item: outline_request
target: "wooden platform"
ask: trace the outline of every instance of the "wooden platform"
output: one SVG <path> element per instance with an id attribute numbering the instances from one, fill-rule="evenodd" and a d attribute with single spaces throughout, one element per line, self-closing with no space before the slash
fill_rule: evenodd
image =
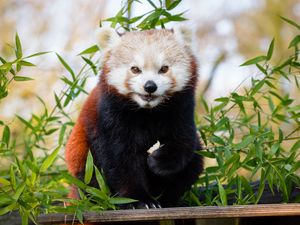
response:
<path id="1" fill-rule="evenodd" d="M 215 206 L 205 207 L 189 207 L 154 209 L 123 210 L 111 211 L 107 211 L 96 213 L 92 212 L 84 214 L 84 221 L 93 224 L 172 224 L 230 224 L 231 223 L 226 223 L 226 221 L 238 221 L 235 219 L 239 219 L 237 224 L 258 224 L 257 218 L 260 218 L 260 221 L 274 221 L 269 223 L 264 223 L 265 225 L 270 224 L 280 224 L 285 225 L 289 224 L 300 225 L 300 204 L 269 204 L 265 205 L 230 206 L 219 207 Z M 73 215 L 57 214 L 49 214 L 45 215 L 41 215 L 38 219 L 39 224 L 60 224 L 64 223 L 69 224 L 76 222 Z M 203 223 L 203 221 L 207 221 L 207 218 L 211 223 Z M 280 221 L 284 221 L 284 223 L 275 223 Z M 219 221 L 222 223 L 217 223 Z"/>

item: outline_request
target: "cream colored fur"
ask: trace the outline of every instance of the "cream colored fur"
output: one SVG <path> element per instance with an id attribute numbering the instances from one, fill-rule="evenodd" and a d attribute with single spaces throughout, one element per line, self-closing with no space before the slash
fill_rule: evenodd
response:
<path id="1" fill-rule="evenodd" d="M 191 53 L 190 45 L 192 40 L 192 32 L 184 27 L 179 27 L 173 31 L 167 30 L 154 30 L 138 32 L 139 31 L 128 32 L 120 37 L 112 28 L 102 28 L 99 32 L 99 46 L 105 48 L 106 60 L 106 66 L 108 66 L 110 73 L 107 80 L 108 84 L 116 88 L 120 94 L 130 96 L 132 100 L 142 107 L 155 107 L 161 103 L 173 93 L 184 89 L 191 77 L 190 67 Z M 144 89 L 144 85 L 149 80 L 154 81 L 157 85 L 157 90 L 152 94 L 158 97 L 148 102 L 139 97 L 147 94 Z M 130 68 L 134 66 L 140 68 L 141 74 L 133 74 Z M 164 74 L 158 72 L 162 66 L 169 66 L 168 72 Z"/>

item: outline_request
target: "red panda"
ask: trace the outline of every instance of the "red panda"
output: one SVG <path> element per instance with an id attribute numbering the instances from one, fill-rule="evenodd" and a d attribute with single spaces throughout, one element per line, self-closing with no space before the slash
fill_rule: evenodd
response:
<path id="1" fill-rule="evenodd" d="M 150 208 L 174 206 L 180 197 L 195 181 L 203 169 L 202 157 L 194 151 L 201 150 L 201 146 L 194 121 L 195 91 L 197 80 L 197 62 L 192 52 L 190 31 L 185 28 L 180 28 L 173 30 L 152 30 L 127 32 L 121 36 L 112 28 L 101 28 L 99 34 L 99 45 L 104 48 L 104 53 L 100 80 L 86 101 L 66 145 L 66 161 L 69 172 L 74 176 L 81 178 L 84 176 L 85 162 L 89 149 L 93 156 L 95 165 L 103 171 L 108 185 L 114 194 L 139 200 L 133 207 L 140 208 Z M 150 154 L 146 151 L 159 141 L 160 147 Z M 94 178 L 91 184 L 97 186 Z"/>

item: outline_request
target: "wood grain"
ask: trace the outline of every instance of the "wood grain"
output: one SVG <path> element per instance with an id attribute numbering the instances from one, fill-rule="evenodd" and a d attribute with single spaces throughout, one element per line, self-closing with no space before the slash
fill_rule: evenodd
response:
<path id="1" fill-rule="evenodd" d="M 173 208 L 153 209 L 143 210 L 145 209 L 133 210 L 127 210 L 105 211 L 97 213 L 94 212 L 84 213 L 84 221 L 92 223 L 101 222 L 109 222 L 132 221 L 148 221 L 185 219 L 224 218 L 260 217 L 293 216 L 300 216 L 300 204 L 262 204 L 260 205 L 230 206 L 224 206 L 220 207 L 216 206 L 198 207 L 183 207 Z M 47 214 L 39 216 L 38 221 L 39 224 L 70 223 L 74 222 L 74 215 L 56 214 Z"/>

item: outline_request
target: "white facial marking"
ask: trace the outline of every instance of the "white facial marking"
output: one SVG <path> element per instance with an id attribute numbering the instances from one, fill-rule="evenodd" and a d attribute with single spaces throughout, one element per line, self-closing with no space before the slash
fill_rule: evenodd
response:
<path id="1" fill-rule="evenodd" d="M 126 84 L 126 78 L 127 68 L 121 67 L 120 68 L 116 68 L 112 70 L 111 71 L 107 76 L 108 80 L 107 79 L 108 84 L 116 88 L 120 94 L 124 94 L 124 95 L 128 94 L 128 90 L 125 84 Z"/>
<path id="2" fill-rule="evenodd" d="M 179 32 L 174 33 L 166 30 L 151 30 L 153 31 L 133 32 L 125 33 L 116 46 L 110 49 L 109 58 L 107 64 L 110 70 L 107 79 L 108 84 L 116 88 L 119 93 L 125 96 L 128 96 L 141 107 L 146 108 L 151 108 L 155 107 L 168 99 L 174 92 L 178 92 L 184 89 L 191 78 L 190 64 L 191 56 L 184 43 L 178 39 Z M 157 88 L 154 92 L 150 94 L 145 91 L 144 86 L 150 80 L 156 84 Z M 131 71 L 131 67 L 138 67 L 141 72 L 137 74 Z M 159 72 L 162 66 L 167 66 L 168 70 L 164 73 Z"/>

